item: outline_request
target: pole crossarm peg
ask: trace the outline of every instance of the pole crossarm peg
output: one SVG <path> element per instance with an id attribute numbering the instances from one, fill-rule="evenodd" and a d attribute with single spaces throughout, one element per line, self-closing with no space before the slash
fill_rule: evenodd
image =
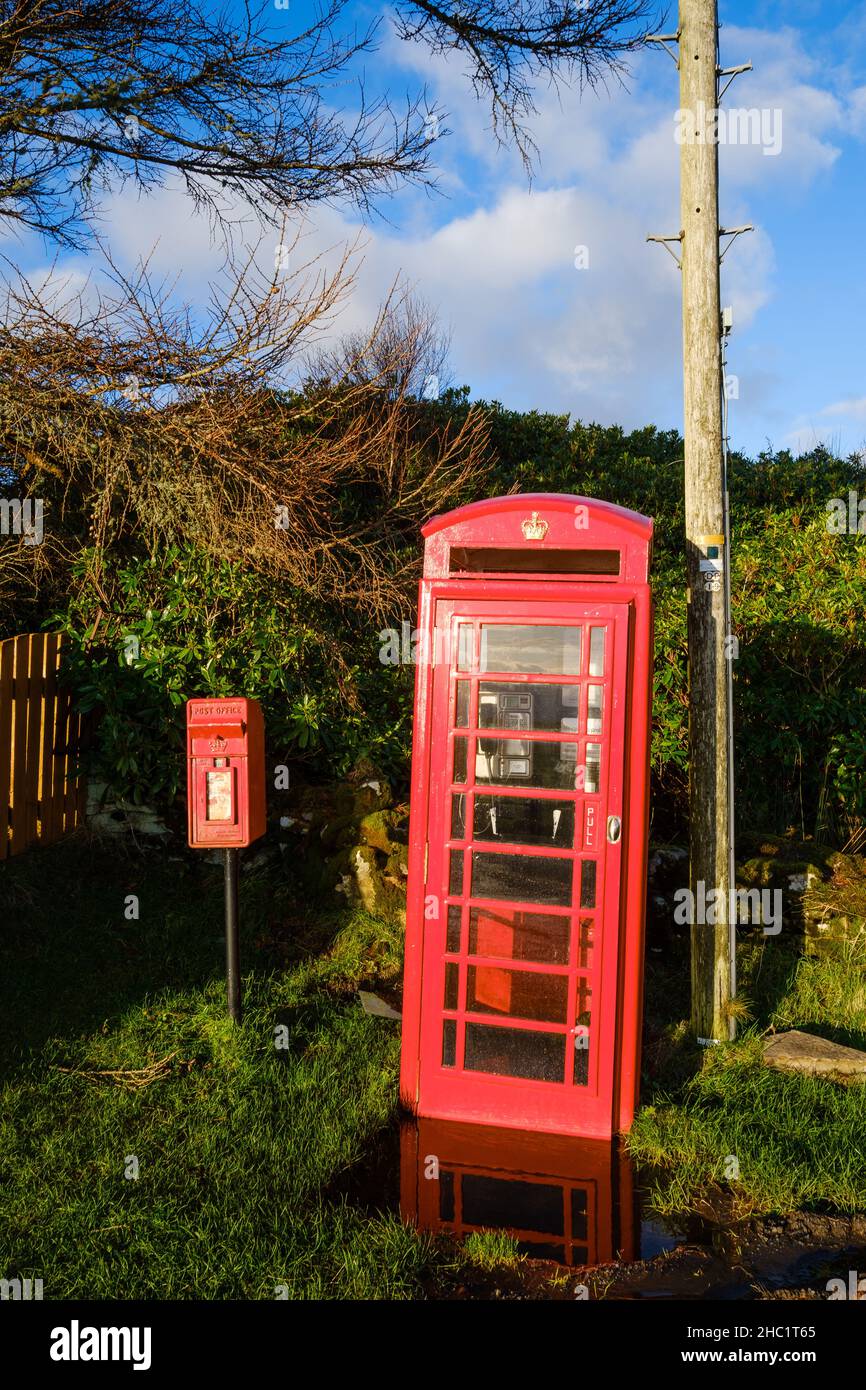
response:
<path id="1" fill-rule="evenodd" d="M 655 35 L 647 36 L 646 41 L 658 43 L 669 53 L 679 70 L 679 54 L 667 45 L 671 43 L 679 43 L 680 35 L 681 31 L 679 29 L 676 33 L 672 34 Z"/>
<path id="2" fill-rule="evenodd" d="M 752 62 L 749 61 L 743 64 L 727 68 L 717 67 L 717 77 L 722 77 L 727 76 L 729 80 L 725 84 L 718 92 L 717 102 L 720 105 L 725 94 L 737 75 L 747 71 L 753 70 Z"/>
<path id="3" fill-rule="evenodd" d="M 684 233 L 680 232 L 679 234 L 670 236 L 650 235 L 646 237 L 646 242 L 654 242 L 662 244 L 675 261 L 679 269 L 682 270 L 682 261 L 671 248 L 667 243 L 672 242 L 677 242 L 682 243 Z"/>
<path id="4" fill-rule="evenodd" d="M 743 226 L 732 228 L 719 228 L 719 237 L 729 236 L 731 239 L 724 248 L 719 257 L 719 265 L 724 260 L 725 256 L 735 240 L 741 235 L 754 230 L 753 224 L 747 224 Z"/>

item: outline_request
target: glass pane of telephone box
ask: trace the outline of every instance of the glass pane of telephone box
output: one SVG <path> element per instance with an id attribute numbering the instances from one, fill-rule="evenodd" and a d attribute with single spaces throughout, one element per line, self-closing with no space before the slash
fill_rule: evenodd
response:
<path id="1" fill-rule="evenodd" d="M 465 783 L 467 779 L 467 739 L 463 737 L 455 737 L 454 741 L 453 764 L 453 782 L 458 783 Z"/>
<path id="2" fill-rule="evenodd" d="M 573 865 L 572 860 L 519 854 L 473 852 L 471 896 L 478 898 L 503 899 L 552 906 L 570 906 L 572 894 Z"/>
<path id="3" fill-rule="evenodd" d="M 586 860 L 581 864 L 580 875 L 580 907 L 586 909 L 594 909 L 596 905 L 596 889 L 597 867 L 596 862 L 592 860 Z"/>
<path id="4" fill-rule="evenodd" d="M 464 1066 L 466 1070 L 545 1081 L 562 1082 L 564 1078 L 564 1067 L 566 1035 L 471 1023 L 466 1023 Z"/>
<path id="5" fill-rule="evenodd" d="M 471 908 L 469 924 L 469 954 L 542 963 L 568 964 L 571 920 L 568 916 L 558 916 L 504 907 Z"/>
<path id="6" fill-rule="evenodd" d="M 585 751 L 585 767 L 584 790 L 587 794 L 596 794 L 599 790 L 601 755 L 601 745 L 596 743 L 587 743 Z"/>
<path id="7" fill-rule="evenodd" d="M 477 794 L 475 799 L 473 837 L 477 841 L 498 840 L 517 844 L 542 845 L 571 849 L 574 845 L 575 810 L 573 802 L 525 797 L 501 796 Z M 458 833 L 452 826 L 452 835 L 456 838 Z"/>
<path id="8" fill-rule="evenodd" d="M 542 684 L 522 684 L 487 681 L 480 681 L 478 720 L 480 728 L 492 728 L 576 733 L 579 709 L 580 687 L 576 685 Z"/>
<path id="9" fill-rule="evenodd" d="M 574 790 L 576 786 L 577 744 L 513 738 L 509 739 L 479 737 L 476 745 L 475 764 L 475 782 L 513 786 L 536 787 L 542 789 Z"/>
<path id="10" fill-rule="evenodd" d="M 588 688 L 587 734 L 601 734 L 603 725 L 603 704 L 604 686 L 590 684 Z"/>
<path id="11" fill-rule="evenodd" d="M 456 1011 L 458 1007 L 459 973 L 459 968 L 457 964 L 452 962 L 447 962 L 445 966 L 445 978 L 443 1007 L 447 1010 Z"/>
<path id="12" fill-rule="evenodd" d="M 456 1063 L 456 1021 L 445 1019 L 443 1023 L 442 1067 L 454 1067 Z"/>
<path id="13" fill-rule="evenodd" d="M 466 680 L 458 680 L 457 685 L 456 696 L 455 727 L 464 728 L 468 727 L 469 721 L 470 689 L 470 682 Z"/>
<path id="14" fill-rule="evenodd" d="M 582 629 L 577 627 L 483 624 L 481 630 L 480 672 L 507 672 L 578 675 L 580 671 L 582 640 Z"/>
<path id="15" fill-rule="evenodd" d="M 446 948 L 447 952 L 456 954 L 460 952 L 462 916 L 462 910 L 459 906 L 449 905 L 447 915 Z"/>
<path id="16" fill-rule="evenodd" d="M 472 663 L 474 630 L 471 625 L 461 623 L 458 627 L 458 659 L 457 666 L 459 671 L 467 671 L 471 669 Z"/>
<path id="17" fill-rule="evenodd" d="M 568 979 L 562 975 L 553 976 L 531 971 L 512 971 L 498 966 L 468 966 L 466 1010 L 472 1013 L 491 1012 L 535 1022 L 566 1023 L 567 1013 Z M 455 1000 L 457 986 L 455 981 L 454 990 Z"/>
<path id="18" fill-rule="evenodd" d="M 605 650 L 605 640 L 606 630 L 602 627 L 591 627 L 590 633 L 589 675 L 595 677 L 604 676 Z"/>

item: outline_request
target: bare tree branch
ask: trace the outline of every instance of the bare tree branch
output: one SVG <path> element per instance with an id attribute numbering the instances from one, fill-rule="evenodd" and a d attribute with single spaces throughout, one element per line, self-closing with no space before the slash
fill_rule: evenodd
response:
<path id="1" fill-rule="evenodd" d="M 477 97 L 489 101 L 494 135 L 502 143 L 513 139 L 529 171 L 537 153 L 527 125 L 536 111 L 534 90 L 540 80 L 556 86 L 576 83 L 593 87 L 608 74 L 621 77 L 625 70 L 623 56 L 641 47 L 658 22 L 651 0 L 440 0 L 397 0 L 398 33 L 404 40 L 423 43 L 435 54 L 458 53 L 468 61 L 467 73 Z"/>

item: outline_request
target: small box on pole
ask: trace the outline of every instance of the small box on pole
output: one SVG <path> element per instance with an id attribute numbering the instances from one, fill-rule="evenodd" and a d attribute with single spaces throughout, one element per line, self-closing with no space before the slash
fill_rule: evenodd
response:
<path id="1" fill-rule="evenodd" d="M 223 849 L 225 880 L 226 958 L 228 1013 L 239 1024 L 242 1017 L 241 1003 L 238 922 L 238 851 L 266 833 L 266 810 L 264 756 L 264 723 L 260 705 L 254 699 L 195 698 L 187 702 L 188 839 L 191 847 Z"/>

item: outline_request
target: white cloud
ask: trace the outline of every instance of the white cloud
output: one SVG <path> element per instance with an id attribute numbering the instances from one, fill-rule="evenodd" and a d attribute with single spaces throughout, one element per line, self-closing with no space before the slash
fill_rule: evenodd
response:
<path id="1" fill-rule="evenodd" d="M 820 413 L 823 415 L 848 417 L 849 419 L 866 420 L 866 397 L 851 398 L 833 403 L 823 407 Z"/>
<path id="2" fill-rule="evenodd" d="M 497 395 L 510 405 L 561 410 L 627 426 L 654 420 L 663 427 L 680 421 L 680 276 L 666 251 L 645 241 L 647 233 L 674 234 L 680 223 L 674 113 L 678 103 L 676 72 L 665 54 L 651 53 L 638 58 L 630 85 L 582 95 L 542 93 L 533 130 L 543 161 L 529 191 L 516 152 L 497 147 L 489 131 L 489 110 L 475 99 L 456 59 L 431 58 L 421 47 L 400 44 L 390 36 L 382 57 L 429 83 L 430 97 L 450 113 L 439 154 L 450 202 L 404 192 L 394 205 L 397 227 L 380 222 L 364 230 L 352 215 L 321 207 L 310 216 L 294 263 L 352 242 L 363 231 L 366 248 L 354 291 L 333 330 L 345 332 L 368 325 L 394 277 L 402 273 L 451 328 L 454 377 L 471 384 L 476 394 Z M 841 138 L 866 124 L 866 87 L 842 91 L 835 73 L 819 68 L 794 30 L 723 29 L 724 62 L 754 61 L 756 70 L 736 79 L 725 105 L 783 111 L 783 143 L 779 157 L 767 157 L 757 145 L 722 147 L 722 219 L 728 226 L 753 220 L 750 206 L 759 191 L 796 198 L 835 164 Z M 150 251 L 153 273 L 177 280 L 179 293 L 203 305 L 223 263 L 223 252 L 179 188 L 165 188 L 144 199 L 120 192 L 107 204 L 104 231 L 120 260 L 128 266 Z M 733 304 L 737 332 L 754 324 L 773 297 L 775 263 L 772 239 L 766 228 L 739 239 L 723 266 L 723 302 Z M 744 380 L 738 417 L 763 434 L 766 420 L 779 418 L 772 396 L 787 389 L 783 371 L 753 373 L 755 389 L 750 391 L 747 368 L 731 364 Z M 813 419 L 839 418 L 848 427 L 862 416 L 855 401 L 817 409 Z M 272 269 L 276 234 L 266 231 L 259 256 L 262 269 Z M 582 244 L 589 250 L 589 269 L 574 269 L 574 248 Z M 249 215 L 237 238 L 253 244 L 259 232 Z M 813 422 L 801 415 L 788 430 L 809 432 Z"/>

